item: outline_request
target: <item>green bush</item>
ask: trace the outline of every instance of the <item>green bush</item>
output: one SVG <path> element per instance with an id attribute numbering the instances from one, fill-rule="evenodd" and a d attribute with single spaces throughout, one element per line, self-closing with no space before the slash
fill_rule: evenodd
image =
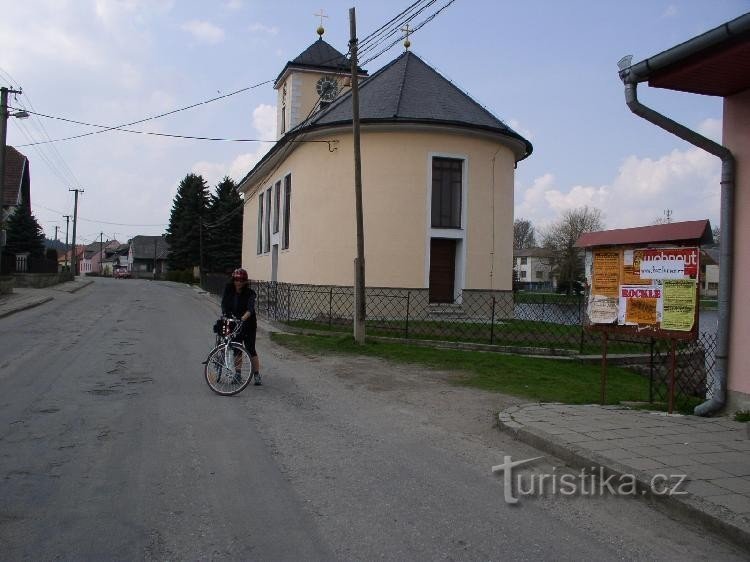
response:
<path id="1" fill-rule="evenodd" d="M 192 268 L 181 270 L 171 270 L 166 273 L 166 279 L 169 281 L 191 284 L 196 280 L 194 280 Z"/>

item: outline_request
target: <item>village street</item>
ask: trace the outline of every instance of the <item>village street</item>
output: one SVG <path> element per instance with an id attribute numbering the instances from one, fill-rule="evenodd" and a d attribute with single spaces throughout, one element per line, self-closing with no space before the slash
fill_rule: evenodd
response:
<path id="1" fill-rule="evenodd" d="M 490 471 L 506 454 L 520 460 L 542 455 L 493 427 L 497 411 L 516 403 L 514 399 L 448 384 L 448 374 L 392 365 L 371 358 L 305 357 L 273 344 L 263 331 L 257 344 L 263 362 L 264 384 L 227 399 L 213 394 L 202 379 L 202 361 L 213 342 L 211 327 L 219 309 L 208 296 L 182 284 L 137 280 L 100 279 L 75 294 L 64 293 L 42 306 L 0 319 L 0 546 L 2 559 L 245 559 L 283 560 L 601 559 L 741 559 L 742 553 L 699 528 L 675 521 L 640 500 L 615 498 L 528 498 L 513 507 L 504 502 L 502 480 Z M 535 468 L 550 470 L 560 462 L 547 457 Z"/>

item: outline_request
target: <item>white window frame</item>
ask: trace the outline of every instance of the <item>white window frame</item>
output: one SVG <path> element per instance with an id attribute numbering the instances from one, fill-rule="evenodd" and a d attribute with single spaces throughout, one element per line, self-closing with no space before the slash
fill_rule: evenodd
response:
<path id="1" fill-rule="evenodd" d="M 466 242 L 468 207 L 469 163 L 469 155 L 464 153 L 429 152 L 427 156 L 427 180 L 425 188 L 426 212 L 425 260 L 424 267 L 424 287 L 429 289 L 430 255 L 431 238 L 437 238 L 452 239 L 456 240 L 456 259 L 454 285 L 454 298 L 459 294 L 463 293 L 465 286 L 467 258 L 467 246 Z M 432 174 L 434 158 L 448 158 L 462 161 L 461 204 L 461 228 L 432 228 Z M 459 297 L 456 302 L 460 304 L 463 298 Z"/>

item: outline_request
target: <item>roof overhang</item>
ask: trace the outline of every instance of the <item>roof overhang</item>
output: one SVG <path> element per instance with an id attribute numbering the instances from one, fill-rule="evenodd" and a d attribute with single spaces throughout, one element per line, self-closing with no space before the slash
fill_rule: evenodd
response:
<path id="1" fill-rule="evenodd" d="M 649 86 L 693 93 L 725 97 L 750 89 L 750 12 L 685 42 L 627 68 L 621 72 L 621 76 L 631 82 L 641 82 L 648 81 Z"/>

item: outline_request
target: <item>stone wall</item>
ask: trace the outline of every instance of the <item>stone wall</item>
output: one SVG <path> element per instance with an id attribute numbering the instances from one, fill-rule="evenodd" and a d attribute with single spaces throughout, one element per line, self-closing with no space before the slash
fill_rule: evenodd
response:
<path id="1" fill-rule="evenodd" d="M 0 294 L 9 294 L 13 292 L 14 282 L 13 276 L 0 276 Z"/>
<path id="2" fill-rule="evenodd" d="M 15 287 L 38 288 L 42 288 L 73 280 L 72 276 L 70 272 L 59 272 L 57 273 L 15 273 L 14 276 Z"/>

